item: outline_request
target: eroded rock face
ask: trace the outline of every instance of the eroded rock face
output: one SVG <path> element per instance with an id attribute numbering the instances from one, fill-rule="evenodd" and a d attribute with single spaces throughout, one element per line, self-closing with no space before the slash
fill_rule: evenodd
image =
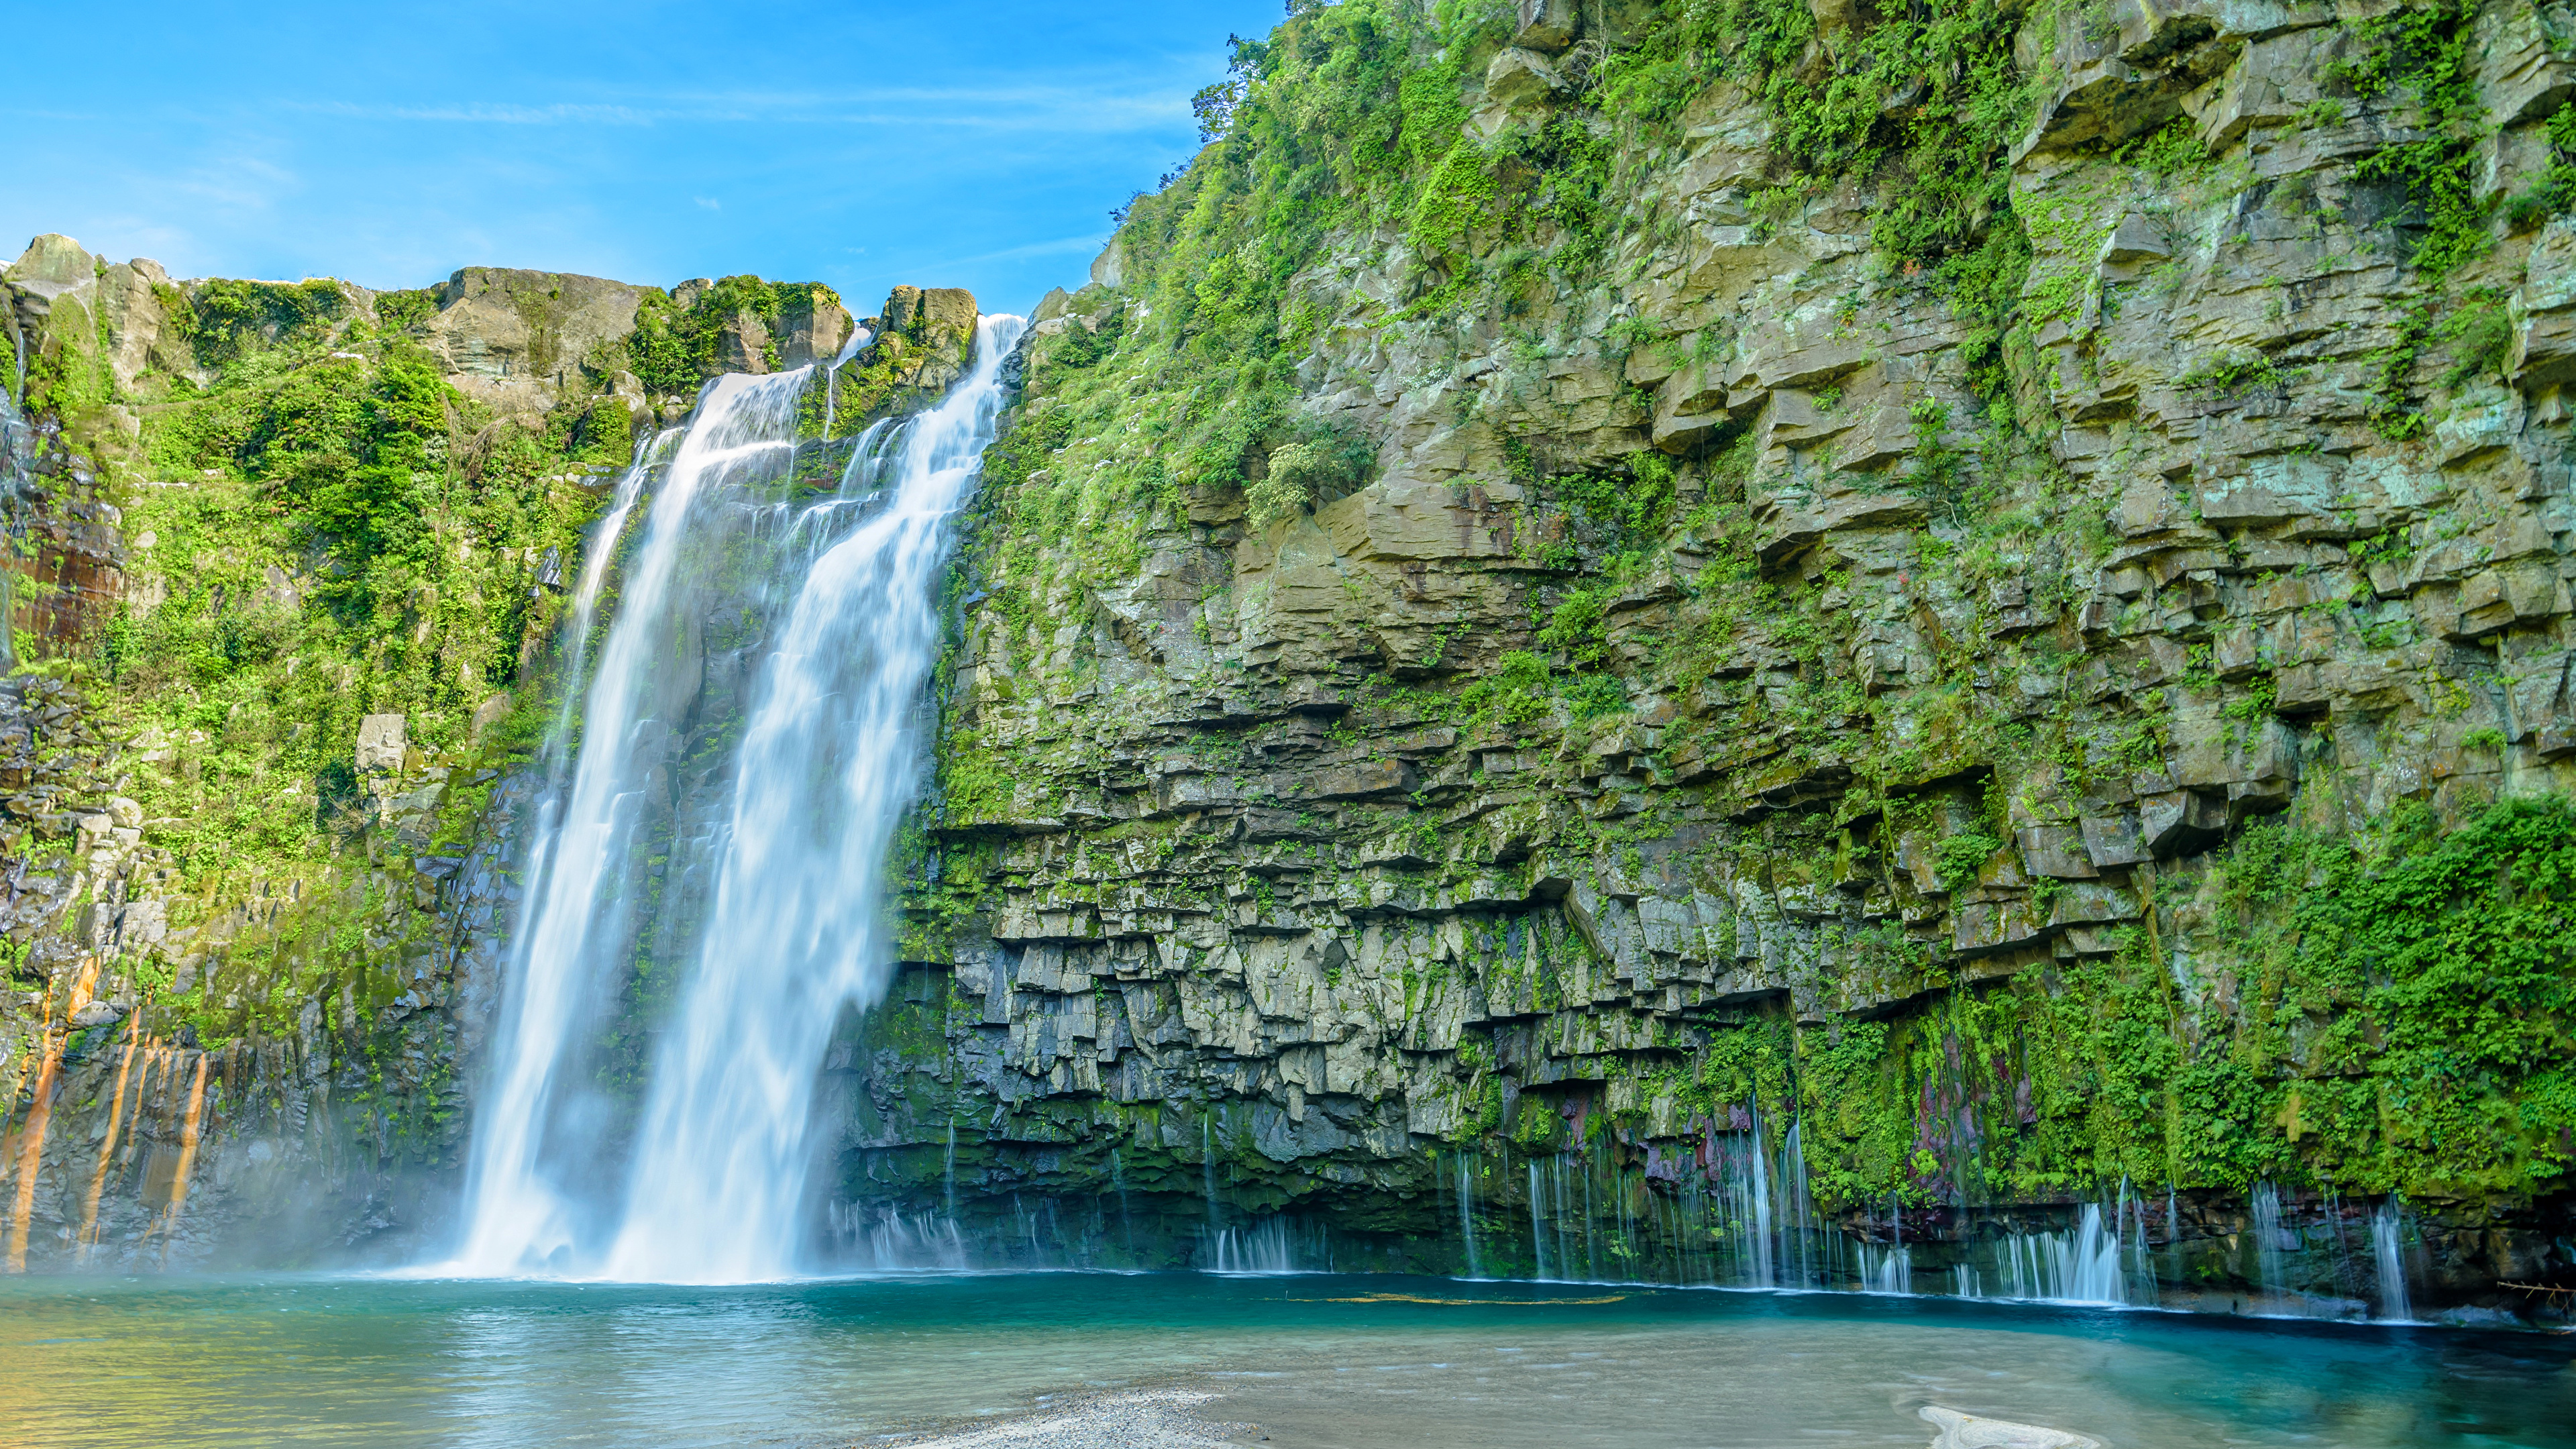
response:
<path id="1" fill-rule="evenodd" d="M 432 289 L 437 309 L 423 326 L 423 340 L 441 359 L 451 384 L 501 413 L 544 413 L 586 364 L 597 368 L 600 352 L 632 334 L 644 289 L 600 278 L 493 267 L 467 267 Z"/>
<path id="2" fill-rule="evenodd" d="M 1870 198 L 1849 185 L 1762 220 L 1772 124 L 1750 96 L 1719 87 L 1685 110 L 1682 151 L 1630 162 L 1674 227 L 1619 239 L 1617 281 L 1539 298 L 1528 315 L 1388 324 L 1414 261 L 1384 235 L 1348 235 L 1293 288 L 1313 328 L 1297 409 L 1375 448 L 1373 480 L 1307 515 L 1253 528 L 1238 489 L 1186 487 L 1129 572 L 1086 576 L 1066 540 L 986 534 L 951 693 L 940 850 L 915 895 L 919 973 L 851 1049 L 850 1199 L 983 1203 L 1124 1184 L 1187 1195 L 1205 1172 L 1236 1212 L 1303 1211 L 1430 1236 L 1448 1163 L 1605 1152 L 1651 1177 L 1726 1151 L 1758 1109 L 1734 1054 L 1773 1028 L 1823 1048 L 1868 1022 L 1968 1051 L 1938 1018 L 1953 999 L 2058 1000 L 2063 980 L 2138 969 L 2176 983 L 2183 1053 L 2224 1050 L 2254 971 L 2230 853 L 2263 823 L 2336 839 L 2411 806 L 2460 823 L 2502 794 L 2576 788 L 2566 347 L 2568 220 L 2506 233 L 2452 287 L 2493 287 L 2505 344 L 2481 374 L 2429 349 L 2392 383 L 2418 235 L 2395 194 L 2353 167 L 2406 123 L 2402 96 L 2316 105 L 2353 36 L 2329 5 L 2136 5 L 2024 35 L 2025 62 L 2047 81 L 2011 179 L 2037 255 L 2021 297 L 2017 392 L 1999 402 L 1971 376 L 1974 327 L 1940 290 L 1872 255 Z M 1049 300 L 1036 331 L 1024 428 L 1071 414 L 1073 436 L 1017 485 L 1028 498 L 1093 468 L 1143 466 L 1118 413 L 1046 351 L 1141 325 L 1148 277 Z M 1927 1162 L 2044 1126 L 2045 1074 L 2016 1064 L 1981 1086 L 1926 1074 L 1902 1131 Z M 2424 1229 L 2450 1294 L 2542 1261 L 2564 1208 L 2503 1195 Z M 2509 141 L 2564 62 L 2540 9 L 2501 5 L 2477 74 Z M 2188 1181 L 2152 1234 L 2205 1282 L 2242 1281 L 2243 1189 Z M 1559 104 L 1542 54 L 1498 56 L 1477 127 L 1528 125 Z M 1583 478 L 1639 489 L 1672 468 L 1672 525 L 1647 541 L 1570 501 Z M 2210 152 L 2165 176 L 2119 158 L 2122 144 L 2181 125 Z M 1904 1224 L 1908 1244 L 1971 1231 L 1946 1207 Z M 2064 1223 L 2073 1192 L 2032 1188 L 2013 1210 Z M 2033 524 L 2007 544 L 1972 510 L 2028 507 Z M 1583 592 L 1597 622 L 1568 638 L 1541 634 Z M 1059 560 L 1025 600 L 1012 548 Z M 1484 1187 L 1523 1214 L 1515 1165 Z M 2499 170 L 2480 195 L 2501 198 L 2533 174 Z M 1996 408 L 2036 450 L 2012 462 Z"/>
<path id="3" fill-rule="evenodd" d="M 931 404 L 966 374 L 975 342 L 978 313 L 974 296 L 964 289 L 896 286 L 878 315 L 860 323 L 869 338 L 853 357 L 836 367 L 831 382 L 840 407 L 850 416 L 907 415 Z"/>

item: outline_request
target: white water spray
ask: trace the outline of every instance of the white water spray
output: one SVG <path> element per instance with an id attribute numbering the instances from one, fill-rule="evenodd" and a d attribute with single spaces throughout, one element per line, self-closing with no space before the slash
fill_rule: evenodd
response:
<path id="1" fill-rule="evenodd" d="M 583 704 L 580 754 L 568 754 L 574 703 L 569 691 L 548 751 L 549 786 L 538 807 L 536 840 L 493 1060 L 497 1072 L 478 1114 L 467 1183 L 468 1235 L 451 1269 L 475 1275 L 573 1271 L 598 1211 L 587 1190 L 604 1167 L 597 1154 L 612 1110 L 585 1081 L 585 1049 L 612 998 L 633 924 L 633 892 L 627 875 L 646 784 L 667 743 L 671 702 L 654 692 L 664 641 L 680 624 L 679 566 L 694 500 L 708 487 L 792 445 L 766 440 L 786 432 L 801 375 L 772 378 L 726 376 L 711 388 L 675 452 L 623 579 L 619 609 Z M 658 438 L 620 481 L 616 501 L 589 543 L 568 634 L 577 679 L 610 560 L 661 450 Z"/>
<path id="2" fill-rule="evenodd" d="M 940 640 L 936 590 L 952 539 L 947 521 L 971 484 L 1001 403 L 1000 369 L 1022 326 L 1014 317 L 981 323 L 973 375 L 889 442 L 863 438 L 839 498 L 807 511 L 788 532 L 782 567 L 803 569 L 795 601 L 760 652 L 723 822 L 704 843 L 713 898 L 654 1061 L 623 1192 L 598 1193 L 611 1114 L 586 1089 L 592 1051 L 636 945 L 639 834 L 700 681 L 670 667 L 674 639 L 697 639 L 724 568 L 725 527 L 779 512 L 742 507 L 755 489 L 779 484 L 795 454 L 795 409 L 813 369 L 768 377 L 726 376 L 710 387 L 652 499 L 582 711 L 580 755 L 543 807 L 508 997 L 469 1175 L 467 1242 L 445 1272 L 599 1274 L 625 1279 L 703 1282 L 762 1280 L 794 1272 L 804 1234 L 814 1086 L 831 1031 L 847 1009 L 873 1002 L 890 967 L 878 886 L 894 829 L 919 784 L 922 698 Z M 649 469 L 638 467 L 591 547 L 575 621 L 582 636 L 620 530 Z"/>
<path id="3" fill-rule="evenodd" d="M 722 867 L 698 959 L 655 1066 L 623 1220 L 607 1269 L 616 1278 L 721 1282 L 784 1276 L 794 1268 L 810 1150 L 811 1098 L 830 1035 L 847 1007 L 874 1003 L 892 964 L 877 888 L 896 826 L 919 786 L 923 695 L 941 644 L 937 594 L 951 539 L 950 518 L 973 480 L 1000 406 L 999 369 L 1018 332 L 1017 319 L 988 319 L 980 329 L 974 375 L 906 430 L 886 502 L 815 561 L 771 659 L 739 751 Z"/>

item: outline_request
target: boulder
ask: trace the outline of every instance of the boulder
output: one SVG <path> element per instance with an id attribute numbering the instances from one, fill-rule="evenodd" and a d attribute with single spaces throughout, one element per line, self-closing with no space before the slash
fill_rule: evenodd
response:
<path id="1" fill-rule="evenodd" d="M 70 1024 L 77 1029 L 88 1029 L 111 1024 L 121 1019 L 127 1012 L 113 1004 L 103 1001 L 91 1001 L 70 1016 Z"/>
<path id="2" fill-rule="evenodd" d="M 775 339 L 781 368 L 792 369 L 828 361 L 835 357 L 854 334 L 856 322 L 846 308 L 819 287 L 809 305 L 788 305 L 783 312 L 780 329 Z"/>
<path id="3" fill-rule="evenodd" d="M 24 298 L 19 304 L 22 315 L 31 311 L 40 318 L 52 300 L 76 289 L 94 287 L 105 261 L 90 254 L 74 239 L 56 233 L 33 237 L 24 252 L 0 274 L 11 290 Z"/>
<path id="4" fill-rule="evenodd" d="M 507 717 L 515 706 L 514 695 L 505 691 L 492 696 L 479 705 L 471 717 L 470 728 L 471 737 L 478 741 L 495 725 Z"/>
<path id="5" fill-rule="evenodd" d="M 719 360 L 726 371 L 753 374 L 765 374 L 771 371 L 770 360 L 775 345 L 766 325 L 759 316 L 748 311 L 740 311 L 724 323 L 719 335 Z"/>
<path id="6" fill-rule="evenodd" d="M 525 415 L 545 412 L 601 353 L 632 334 L 643 289 L 602 278 L 518 269 L 467 266 L 431 290 L 439 310 L 424 324 L 422 341 L 438 357 L 450 383 L 498 412 Z"/>
<path id="7" fill-rule="evenodd" d="M 396 773 L 402 769 L 407 747 L 407 723 L 405 714 L 366 715 L 360 723 L 355 754 L 355 766 L 360 773 Z"/>
<path id="8" fill-rule="evenodd" d="M 1112 288 L 1123 286 L 1125 258 L 1122 241 L 1114 237 L 1090 265 L 1088 276 L 1091 283 Z"/>
<path id="9" fill-rule="evenodd" d="M 1512 45 L 1533 50 L 1551 52 L 1563 50 L 1571 43 L 1580 29 L 1581 17 L 1574 0 L 1519 0 L 1517 25 L 1512 37 Z"/>
<path id="10" fill-rule="evenodd" d="M 1535 50 L 1514 46 L 1500 51 L 1489 65 L 1484 83 L 1488 100 L 1508 118 L 1518 119 L 1544 110 L 1564 83 L 1548 59 Z"/>

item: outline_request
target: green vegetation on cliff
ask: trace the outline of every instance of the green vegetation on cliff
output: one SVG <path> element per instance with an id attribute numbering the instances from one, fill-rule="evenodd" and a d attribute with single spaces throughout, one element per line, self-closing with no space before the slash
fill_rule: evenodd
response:
<path id="1" fill-rule="evenodd" d="M 2101 1195 L 2121 1182 L 2243 1189 L 2262 1179 L 2432 1201 L 2518 1196 L 2557 1187 L 2576 1156 L 2576 809 L 2557 797 L 2501 802 L 2452 831 L 2419 808 L 2358 839 L 2272 825 L 2248 831 L 2212 873 L 2174 901 L 2196 928 L 2179 942 L 2142 925 L 2122 929 L 2116 954 L 2019 977 L 2003 989 L 1953 993 L 1923 1014 L 1784 1036 L 1758 1030 L 1713 1044 L 1695 1094 L 1720 1104 L 1756 1091 L 1803 1107 L 1820 1197 L 1828 1202 L 2002 1200 Z M 2177 951 L 2225 963 L 2213 991 L 2178 986 Z"/>
<path id="2" fill-rule="evenodd" d="M 1177 989 L 1208 1058 L 1101 1085 L 1103 1131 L 1123 1131 L 1131 1092 L 1216 1091 L 1247 1056 L 1316 1095 L 1292 1047 L 1222 1023 L 1286 1018 L 1337 1043 L 1336 1089 L 1460 1145 L 1564 1149 L 1578 1121 L 1633 1146 L 1789 1104 L 1825 1203 L 2068 1201 L 2139 1182 L 2238 1194 L 2253 1184 L 2497 1205 L 2565 1192 L 2576 1157 L 2576 972 L 2563 524 L 2541 518 L 2565 467 L 2567 125 L 2541 104 L 2571 54 L 2559 21 L 2501 0 L 2247 24 L 2218 8 L 1942 1 L 1873 10 L 1781 0 L 1538 7 L 1348 0 L 1298 7 L 1198 100 L 1208 144 L 1163 190 L 1129 204 L 1097 285 L 1050 305 L 1014 428 L 989 457 L 972 569 L 990 597 L 971 626 L 943 753 L 938 953 L 973 902 L 1002 942 L 1159 980 L 1122 942 L 1188 938 Z M 1013 994 L 1013 1021 L 1080 995 Z"/>
<path id="3" fill-rule="evenodd" d="M 98 682 L 118 719 L 173 756 L 170 769 L 137 788 L 146 809 L 170 820 L 172 846 L 191 873 L 330 854 L 331 812 L 358 805 L 348 760 L 361 715 L 404 713 L 412 745 L 436 755 L 464 749 L 473 712 L 517 681 L 523 661 L 547 639 L 556 595 L 537 582 L 551 553 L 557 581 L 596 506 L 603 475 L 625 460 L 624 409 L 610 400 L 619 427 L 581 437 L 589 408 L 558 409 L 551 434 L 495 421 L 448 386 L 416 343 L 360 324 L 298 332 L 227 362 L 209 385 L 153 408 L 146 425 L 145 460 L 125 511 L 139 587 L 99 640 Z"/>
<path id="4" fill-rule="evenodd" d="M 146 900 L 171 945 L 145 938 L 99 962 L 98 993 L 152 1004 L 156 1025 L 204 1044 L 295 1035 L 318 999 L 337 998 L 356 1058 L 419 1052 L 379 1011 L 414 986 L 438 929 L 431 888 L 412 874 L 413 857 L 461 856 L 473 845 L 493 775 L 529 745 L 553 683 L 543 678 L 560 597 L 608 478 L 632 451 L 628 406 L 598 376 L 578 376 L 544 413 L 499 416 L 452 385 L 422 336 L 424 292 L 369 299 L 335 282 L 154 284 L 118 296 L 103 268 L 99 293 L 60 304 L 31 359 L 31 402 L 62 427 L 36 466 L 61 492 L 46 508 L 115 520 L 108 554 L 76 534 L 35 563 L 49 579 L 21 590 L 20 658 L 76 684 L 99 731 L 122 743 L 111 774 L 20 800 L 22 857 L 114 920 L 127 901 Z M 362 776 L 352 755 L 362 716 L 403 715 L 403 748 Z M 61 973 L 67 948 L 37 922 L 27 972 Z M 442 1076 L 407 1096 L 396 1112 L 449 1113 Z M 142 843 L 102 841 L 65 809 L 142 830 Z"/>

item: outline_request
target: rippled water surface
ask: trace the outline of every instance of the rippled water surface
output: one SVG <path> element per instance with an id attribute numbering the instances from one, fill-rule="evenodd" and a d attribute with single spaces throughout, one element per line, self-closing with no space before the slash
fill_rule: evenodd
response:
<path id="1" fill-rule="evenodd" d="M 2576 1446 L 2576 1344 L 2557 1338 L 2247 1324 L 2165 1315 L 1833 1295 L 1783 1295 L 1315 1275 L 1271 1278 L 1067 1273 L 930 1277 L 725 1289 L 295 1277 L 12 1280 L 0 1286 L 0 1445 L 845 1445 L 934 1420 L 1011 1411 L 1050 1391 L 1190 1377 L 1226 1395 L 1215 1416 L 1260 1423 L 1281 1446 L 1922 1446 L 1930 1435 L 1914 1411 L 1926 1402 L 2087 1432 L 2110 1445 Z"/>

